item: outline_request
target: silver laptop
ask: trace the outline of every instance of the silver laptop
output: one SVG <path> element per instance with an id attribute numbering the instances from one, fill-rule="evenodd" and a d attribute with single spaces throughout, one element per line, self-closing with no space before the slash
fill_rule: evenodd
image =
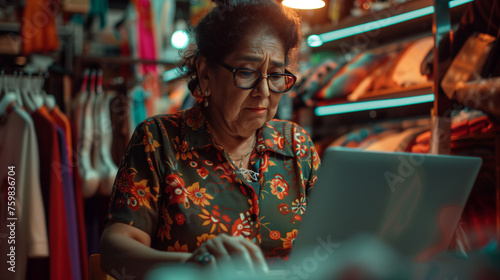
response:
<path id="1" fill-rule="evenodd" d="M 303 221 L 289 259 L 292 264 L 303 263 L 315 258 L 315 254 L 323 256 L 327 253 L 332 253 L 345 242 L 359 234 L 368 234 L 394 250 L 398 255 L 414 261 L 426 261 L 436 254 L 448 249 L 453 234 L 482 162 L 481 158 L 422 154 L 374 152 L 340 147 L 334 147 L 326 150 L 322 158 L 322 165 L 314 190 L 309 199 Z"/>

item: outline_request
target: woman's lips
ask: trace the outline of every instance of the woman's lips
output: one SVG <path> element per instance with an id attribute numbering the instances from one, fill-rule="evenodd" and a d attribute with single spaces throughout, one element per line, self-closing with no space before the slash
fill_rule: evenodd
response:
<path id="1" fill-rule="evenodd" d="M 266 112 L 267 109 L 263 107 L 258 107 L 256 108 L 249 108 L 249 110 L 255 113 L 261 114 L 262 113 Z"/>

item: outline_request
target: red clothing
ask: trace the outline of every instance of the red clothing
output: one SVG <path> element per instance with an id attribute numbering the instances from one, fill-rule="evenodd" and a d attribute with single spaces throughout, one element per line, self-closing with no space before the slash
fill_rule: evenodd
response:
<path id="1" fill-rule="evenodd" d="M 81 185 L 76 183 L 75 174 L 72 174 L 75 184 L 75 196 L 77 216 L 77 220 L 79 236 L 79 246 L 81 267 L 82 275 L 82 279 L 88 279 L 88 262 L 87 247 L 85 225 L 84 215 L 83 200 L 81 188 Z M 66 136 L 68 154 L 71 166 L 69 170 L 73 170 L 73 166 L 75 163 L 73 156 L 72 132 L 69 120 L 63 112 L 56 106 L 50 113 L 57 125 L 61 127 L 64 131 Z"/>
<path id="2" fill-rule="evenodd" d="M 54 280 L 59 280 L 72 279 L 72 275 L 70 259 L 67 228 L 66 215 L 61 174 L 61 167 L 59 146 L 59 142 L 55 125 L 47 116 L 42 106 L 42 109 L 34 112 L 32 116 L 38 138 L 40 167 L 40 179 L 47 218 L 49 238 L 49 248 L 50 252 L 49 261 L 49 279 Z"/>

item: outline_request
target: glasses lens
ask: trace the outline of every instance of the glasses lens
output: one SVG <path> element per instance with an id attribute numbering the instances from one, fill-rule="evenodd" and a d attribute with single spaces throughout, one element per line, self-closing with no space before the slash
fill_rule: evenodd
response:
<path id="1" fill-rule="evenodd" d="M 260 78 L 260 74 L 258 71 L 250 69 L 240 68 L 242 69 L 237 69 L 235 73 L 234 74 L 234 79 L 235 85 L 241 88 L 244 88 L 249 89 L 254 87 L 256 83 Z"/>
<path id="2" fill-rule="evenodd" d="M 268 79 L 270 90 L 276 92 L 285 92 L 291 89 L 293 86 L 295 82 L 295 77 L 290 75 L 284 74 L 271 74 Z"/>

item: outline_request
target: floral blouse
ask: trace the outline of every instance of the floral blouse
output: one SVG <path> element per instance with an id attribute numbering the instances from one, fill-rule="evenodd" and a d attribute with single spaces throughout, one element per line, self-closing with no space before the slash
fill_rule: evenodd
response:
<path id="1" fill-rule="evenodd" d="M 159 250 L 185 252 L 192 252 L 204 242 L 222 233 L 235 236 L 242 235 L 259 246 L 270 262 L 287 259 L 306 209 L 308 196 L 316 181 L 320 159 L 309 136 L 303 128 L 291 122 L 276 120 L 269 121 L 258 131 L 255 149 L 251 154 L 250 163 L 253 170 L 259 173 L 257 182 L 248 182 L 231 160 L 227 152 L 212 140 L 210 128 L 206 120 L 199 104 L 190 109 L 173 114 L 154 116 L 139 124 L 130 141 L 117 173 L 107 219 L 128 224 L 140 229 L 149 234 L 152 241 L 151 247 Z"/>

